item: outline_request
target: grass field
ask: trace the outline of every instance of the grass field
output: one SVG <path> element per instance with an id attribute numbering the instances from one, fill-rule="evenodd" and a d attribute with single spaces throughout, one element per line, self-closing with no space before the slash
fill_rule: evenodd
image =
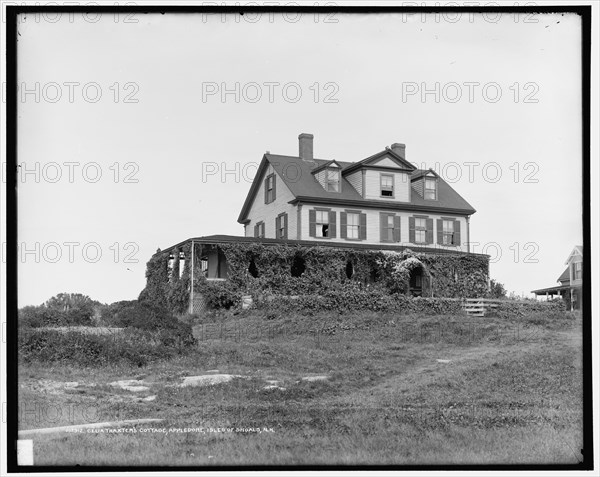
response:
<path id="1" fill-rule="evenodd" d="M 582 383 L 581 318 L 569 314 L 551 319 L 540 315 L 511 320 L 457 316 L 401 316 L 368 312 L 349 315 L 267 316 L 257 311 L 194 327 L 200 344 L 190 354 L 138 368 L 124 367 L 81 368 L 76 363 L 56 365 L 23 363 L 19 366 L 19 412 L 20 430 L 126 419 L 161 418 L 163 423 L 129 428 L 137 432 L 57 433 L 33 437 L 35 465 L 200 465 L 345 465 L 575 463 L 582 461 Z M 242 376 L 223 383 L 205 387 L 179 387 L 183 377 L 216 373 Z M 140 380 L 149 389 L 134 393 L 108 384 L 125 378 Z"/>

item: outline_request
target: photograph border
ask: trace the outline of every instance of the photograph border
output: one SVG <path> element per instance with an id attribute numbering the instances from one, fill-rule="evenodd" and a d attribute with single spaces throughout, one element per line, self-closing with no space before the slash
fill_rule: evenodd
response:
<path id="1" fill-rule="evenodd" d="M 592 7 L 588 5 L 548 6 L 492 6 L 486 7 L 422 6 L 416 7 L 406 6 L 226 6 L 188 5 L 61 6 L 6 5 L 7 93 L 7 147 L 6 218 L 7 294 L 6 305 L 7 327 L 7 387 L 7 468 L 9 472 L 39 473 L 44 472 L 178 471 L 233 471 L 362 470 L 455 470 L 590 470 L 594 468 L 593 442 L 592 361 L 591 239 L 590 220 L 590 131 L 591 44 Z M 577 464 L 495 464 L 349 465 L 296 465 L 186 466 L 179 467 L 163 466 L 22 466 L 17 464 L 18 414 L 18 336 L 17 316 L 18 312 L 17 205 L 17 54 L 17 16 L 26 13 L 60 13 L 237 13 L 282 12 L 365 14 L 398 13 L 449 13 L 453 12 L 476 13 L 572 13 L 581 16 L 581 61 L 582 189 L 582 223 L 584 255 L 583 280 L 583 337 L 583 440 L 586 453 L 584 461 Z"/>

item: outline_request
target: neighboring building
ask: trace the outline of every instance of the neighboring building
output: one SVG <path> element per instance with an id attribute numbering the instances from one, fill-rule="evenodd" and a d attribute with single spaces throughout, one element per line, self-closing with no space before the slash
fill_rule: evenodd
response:
<path id="1" fill-rule="evenodd" d="M 546 296 L 547 299 L 558 297 L 562 297 L 565 301 L 568 309 L 574 310 L 581 309 L 582 297 L 583 254 L 583 246 L 575 246 L 565 263 L 567 267 L 559 277 L 557 281 L 560 285 L 531 291 L 538 296 Z"/>
<path id="2" fill-rule="evenodd" d="M 469 252 L 469 218 L 476 210 L 433 170 L 419 170 L 406 160 L 405 145 L 397 143 L 386 149 L 358 162 L 318 159 L 313 158 L 313 135 L 299 134 L 299 156 L 287 156 L 265 153 L 237 222 L 244 224 L 246 237 L 352 243 L 396 245 L 402 247 L 413 246 Z"/>

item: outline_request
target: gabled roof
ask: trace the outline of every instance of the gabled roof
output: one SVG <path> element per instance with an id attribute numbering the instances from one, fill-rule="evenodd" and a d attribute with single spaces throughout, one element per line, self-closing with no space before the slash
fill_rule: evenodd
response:
<path id="1" fill-rule="evenodd" d="M 426 200 L 413 190 L 411 194 L 411 202 L 405 203 L 382 200 L 364 199 L 346 178 L 347 172 L 358 169 L 362 166 L 367 167 L 373 162 L 386 155 L 406 165 L 405 171 L 411 172 L 411 181 L 414 174 L 424 175 L 431 170 L 419 170 L 390 150 L 385 150 L 357 163 L 356 163 L 334 160 L 342 169 L 341 187 L 339 192 L 328 191 L 324 189 L 314 176 L 314 172 L 332 163 L 334 161 L 321 159 L 304 160 L 299 157 L 272 154 L 268 153 L 264 155 L 238 218 L 238 223 L 244 223 L 248 221 L 247 216 L 264 177 L 264 172 L 270 164 L 288 188 L 297 201 L 328 204 L 343 206 L 414 210 L 424 212 L 430 211 L 440 213 L 472 215 L 476 210 L 438 175 L 433 172 L 438 177 L 438 200 Z"/>
<path id="2" fill-rule="evenodd" d="M 561 282 L 561 283 L 565 281 L 570 281 L 570 271 L 568 266 L 559 277 L 557 280 L 557 282 Z"/>
<path id="3" fill-rule="evenodd" d="M 438 207 L 463 210 L 468 213 L 471 214 L 475 213 L 475 209 L 440 176 L 429 168 L 428 170 L 416 170 L 411 177 L 411 183 L 413 175 L 420 174 L 421 177 L 431 171 L 437 178 L 437 200 L 434 201 L 425 199 L 413 190 L 411 197 L 411 203 L 417 205 L 430 206 L 433 204 Z"/>
<path id="4" fill-rule="evenodd" d="M 338 168 L 341 170 L 344 168 L 335 160 L 330 160 L 320 165 L 312 170 L 311 173 L 314 174 L 326 168 L 330 167 L 334 167 Z"/>
<path id="5" fill-rule="evenodd" d="M 427 169 L 423 170 L 417 169 L 411 175 L 411 182 L 413 182 L 419 179 L 424 176 L 429 174 L 433 175 L 438 178 L 441 177 L 432 169 Z"/>
<path id="6" fill-rule="evenodd" d="M 568 264 L 574 256 L 578 255 L 583 256 L 583 247 L 578 245 L 574 247 L 569 256 L 565 262 L 565 264 Z"/>
<path id="7" fill-rule="evenodd" d="M 360 195 L 346 179 L 342 176 L 340 192 L 326 191 L 312 174 L 313 170 L 330 163 L 331 161 L 319 159 L 308 161 L 303 160 L 299 157 L 270 154 L 265 154 L 259 166 L 257 173 L 238 219 L 239 224 L 246 221 L 247 215 L 260 186 L 265 169 L 271 164 L 274 169 L 295 197 L 308 196 L 325 200 L 334 198 L 346 200 L 363 200 Z M 343 170 L 352 163 L 335 161 Z"/>
<path id="8" fill-rule="evenodd" d="M 417 168 L 397 154 L 391 149 L 386 149 L 355 163 L 351 163 L 351 164 L 348 168 L 344 169 L 343 173 L 346 174 L 361 168 L 362 167 L 375 165 L 380 159 L 386 156 L 389 156 L 391 160 L 397 164 L 400 169 L 408 171 L 413 171 Z"/>

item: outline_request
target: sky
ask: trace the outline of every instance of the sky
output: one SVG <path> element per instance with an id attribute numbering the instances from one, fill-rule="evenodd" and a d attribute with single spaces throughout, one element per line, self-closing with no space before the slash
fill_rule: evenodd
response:
<path id="1" fill-rule="evenodd" d="M 471 218 L 472 251 L 491 255 L 490 276 L 518 294 L 554 285 L 574 245 L 582 244 L 582 183 L 580 20 L 576 15 L 463 15 L 343 14 L 262 15 L 138 14 L 131 16 L 107 14 L 100 15 L 25 16 L 20 19 L 18 43 L 18 162 L 21 166 L 18 186 L 19 306 L 38 305 L 59 292 L 82 293 L 104 303 L 136 298 L 145 285 L 145 264 L 155 251 L 193 237 L 215 234 L 244 235 L 237 219 L 263 152 L 297 156 L 299 133 L 313 133 L 315 158 L 359 161 L 397 142 L 406 144 L 406 158 L 419 167 L 432 167 L 478 211 Z"/>

